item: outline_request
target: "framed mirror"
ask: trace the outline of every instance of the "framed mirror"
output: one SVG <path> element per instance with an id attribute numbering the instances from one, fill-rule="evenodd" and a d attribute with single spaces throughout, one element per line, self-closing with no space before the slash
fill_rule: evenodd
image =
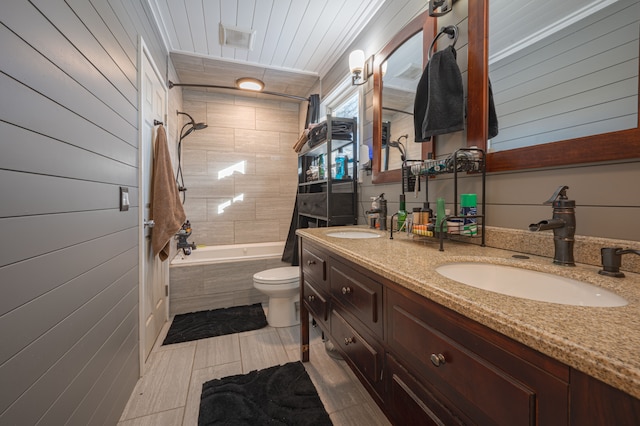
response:
<path id="1" fill-rule="evenodd" d="M 421 145 L 414 143 L 414 105 L 417 86 L 422 74 L 422 54 L 423 32 L 419 31 L 401 45 L 398 49 L 393 52 L 381 66 L 382 85 L 384 92 L 381 102 L 382 116 L 382 134 L 380 155 L 381 171 L 386 171 L 400 168 L 404 159 L 409 160 L 422 158 Z"/>
<path id="2" fill-rule="evenodd" d="M 406 159 L 425 159 L 432 148 L 431 143 L 414 143 L 413 107 L 416 90 L 426 59 L 428 44 L 425 48 L 424 34 L 431 34 L 430 41 L 435 33 L 435 19 L 429 19 L 428 12 L 424 12 L 410 22 L 375 56 L 374 71 L 373 116 L 373 149 L 372 180 L 374 184 L 380 183 L 399 182 L 401 178 L 401 151 L 394 142 L 400 142 Z"/>
<path id="3" fill-rule="evenodd" d="M 587 5 L 573 0 L 559 4 L 555 2 L 547 7 L 536 4 L 534 12 L 527 8 L 534 5 L 524 0 L 489 0 L 488 66 L 501 132 L 489 145 L 487 171 L 501 171 L 553 167 L 584 163 L 621 160 L 640 157 L 639 97 L 638 90 L 639 60 L 640 4 L 639 0 L 612 0 L 605 2 L 594 1 Z"/>

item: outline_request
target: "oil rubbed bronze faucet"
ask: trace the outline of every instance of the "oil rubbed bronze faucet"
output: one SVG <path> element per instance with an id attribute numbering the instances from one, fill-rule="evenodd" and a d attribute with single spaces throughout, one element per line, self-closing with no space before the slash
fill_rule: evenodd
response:
<path id="1" fill-rule="evenodd" d="M 566 194 L 567 186 L 560 186 L 552 196 L 543 205 L 553 205 L 553 215 L 551 220 L 544 220 L 534 224 L 529 225 L 529 231 L 536 231 L 553 230 L 554 236 L 554 248 L 555 250 L 553 263 L 565 266 L 575 266 L 573 250 L 574 249 L 576 220 L 575 215 L 575 200 L 569 200 Z"/>
<path id="2" fill-rule="evenodd" d="M 611 248 L 601 248 L 601 256 L 603 269 L 599 271 L 599 274 L 612 277 L 621 278 L 625 276 L 620 270 L 622 259 L 622 255 L 631 253 L 640 255 L 640 250 L 624 249 L 617 247 Z"/>

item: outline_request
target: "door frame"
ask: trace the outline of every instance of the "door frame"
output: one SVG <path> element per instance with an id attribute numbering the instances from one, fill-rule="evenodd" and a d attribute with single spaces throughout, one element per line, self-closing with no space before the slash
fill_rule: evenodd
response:
<path id="1" fill-rule="evenodd" d="M 140 377 L 142 377 L 145 371 L 146 359 L 145 349 L 146 345 L 145 324 L 146 319 L 144 316 L 145 270 L 142 263 L 146 262 L 144 217 L 145 211 L 143 189 L 144 177 L 146 173 L 151 173 L 151 170 L 146 170 L 144 164 L 144 155 L 139 151 L 143 148 L 144 104 L 145 89 L 144 81 L 145 63 L 144 58 L 146 57 L 153 71 L 161 82 L 165 82 L 163 86 L 164 96 L 164 106 L 165 116 L 162 118 L 168 135 L 167 110 L 168 112 L 168 87 L 163 76 L 159 70 L 143 38 L 139 34 L 138 39 L 138 55 L 137 59 L 138 63 L 137 76 L 138 98 L 138 246 L 139 244 L 138 255 L 139 285 L 138 285 L 139 336 L 138 340 L 139 348 L 139 355 Z M 168 308 L 169 297 L 167 294 L 166 299 L 166 318 L 168 318 L 169 311 Z"/>

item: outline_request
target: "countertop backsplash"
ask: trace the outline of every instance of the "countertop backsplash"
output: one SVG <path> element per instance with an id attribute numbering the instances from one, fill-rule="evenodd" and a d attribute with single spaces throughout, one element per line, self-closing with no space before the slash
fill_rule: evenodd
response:
<path id="1" fill-rule="evenodd" d="M 486 226 L 486 246 L 552 258 L 554 254 L 553 232 L 532 232 L 525 230 Z M 577 263 L 601 266 L 600 249 L 604 247 L 616 247 L 640 250 L 640 242 L 627 240 L 610 239 L 595 237 L 590 237 L 575 235 L 574 257 Z M 640 256 L 629 254 L 622 256 L 622 262 L 621 271 L 640 273 Z"/>

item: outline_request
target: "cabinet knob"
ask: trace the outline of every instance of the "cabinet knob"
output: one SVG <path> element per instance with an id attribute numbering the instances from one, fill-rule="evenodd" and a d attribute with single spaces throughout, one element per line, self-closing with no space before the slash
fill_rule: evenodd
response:
<path id="1" fill-rule="evenodd" d="M 342 294 L 346 295 L 351 293 L 352 291 L 353 290 L 349 287 L 342 287 L 341 292 L 342 290 Z"/>
<path id="2" fill-rule="evenodd" d="M 445 364 L 446 362 L 445 358 L 443 354 L 431 354 L 430 359 L 433 364 L 437 367 L 441 367 L 440 366 Z"/>
<path id="3" fill-rule="evenodd" d="M 314 265 L 317 263 L 313 260 L 308 260 L 307 263 L 308 266 Z"/>
<path id="4" fill-rule="evenodd" d="M 308 301 L 311 302 L 313 302 L 315 300 L 315 296 L 313 295 L 309 295 L 308 297 Z"/>
<path id="5" fill-rule="evenodd" d="M 345 338 L 344 339 L 345 345 L 347 345 L 355 343 L 355 338 L 353 337 L 347 337 Z"/>

